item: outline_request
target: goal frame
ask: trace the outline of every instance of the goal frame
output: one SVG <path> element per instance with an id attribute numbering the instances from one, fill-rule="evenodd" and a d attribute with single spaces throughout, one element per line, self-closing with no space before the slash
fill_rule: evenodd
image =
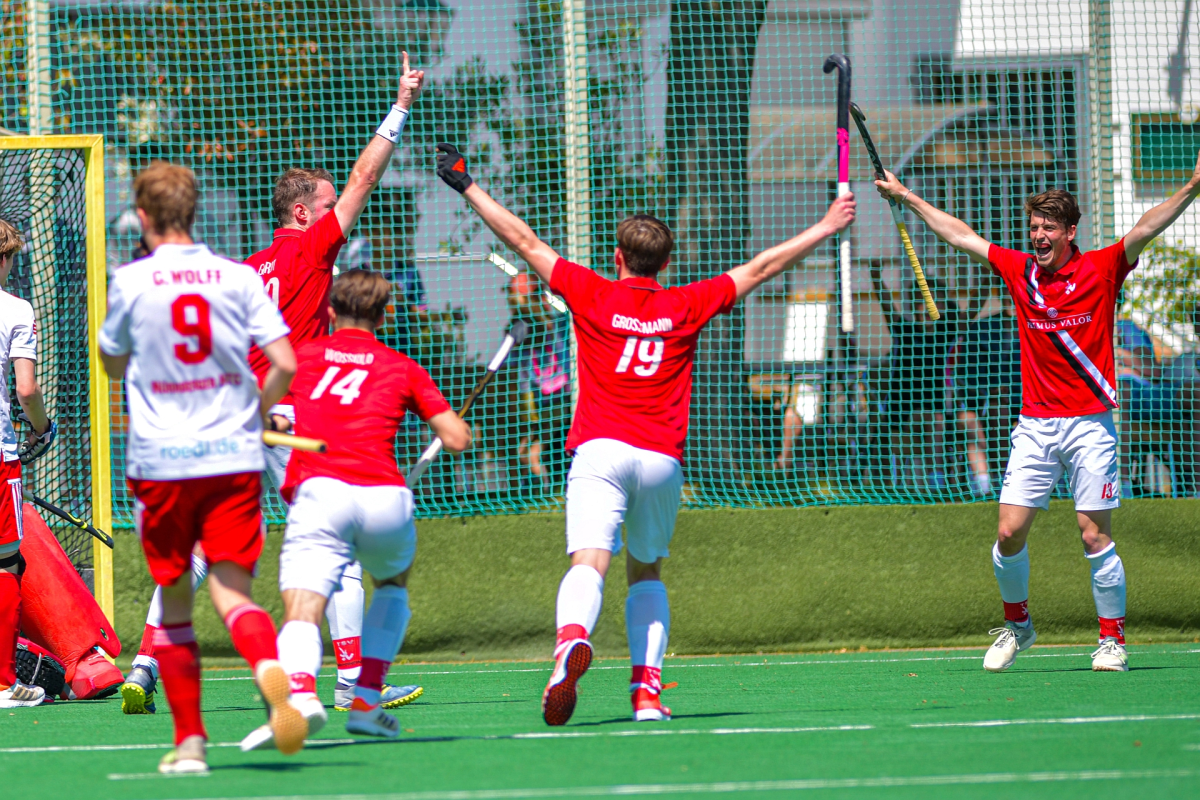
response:
<path id="1" fill-rule="evenodd" d="M 88 135 L 0 136 L 0 151 L 25 150 L 75 150 L 81 152 L 85 168 L 84 190 L 86 235 L 86 257 L 90 439 L 92 525 L 111 532 L 111 509 L 112 491 L 111 470 L 110 383 L 99 359 L 98 335 L 107 307 L 107 285 L 104 172 L 104 136 Z M 97 540 L 93 540 L 93 577 L 95 598 L 108 620 L 114 625 L 113 551 Z"/>

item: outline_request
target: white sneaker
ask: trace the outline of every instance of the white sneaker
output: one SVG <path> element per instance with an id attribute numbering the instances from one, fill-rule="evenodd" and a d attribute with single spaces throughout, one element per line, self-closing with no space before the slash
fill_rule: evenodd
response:
<path id="1" fill-rule="evenodd" d="M 163 774 L 207 774 L 209 770 L 206 760 L 206 741 L 203 736 L 195 735 L 186 738 L 164 756 L 159 765 L 158 771 Z"/>
<path id="2" fill-rule="evenodd" d="M 34 707 L 41 704 L 45 697 L 45 690 L 39 686 L 31 686 L 18 682 L 0 692 L 0 708 L 15 708 Z"/>
<path id="3" fill-rule="evenodd" d="M 1092 665 L 1093 671 L 1116 671 L 1123 672 L 1128 671 L 1128 655 L 1124 645 L 1120 644 L 1115 638 L 1107 637 L 1101 643 L 1098 649 L 1092 653 L 1093 660 Z"/>
<path id="4" fill-rule="evenodd" d="M 397 738 L 399 734 L 399 722 L 391 715 L 378 706 L 368 708 L 364 702 L 356 699 L 350 710 L 345 729 L 350 733 L 382 737 L 392 739 Z"/>
<path id="5" fill-rule="evenodd" d="M 270 726 L 273 732 L 276 749 L 286 755 L 294 754 L 303 748 L 303 743 L 309 732 L 308 724 L 300 710 L 291 699 L 289 676 L 277 660 L 265 659 L 257 664 L 255 670 L 255 681 L 263 698 L 270 710 Z"/>
<path id="6" fill-rule="evenodd" d="M 991 672 L 1002 672 L 1012 666 L 1018 653 L 1027 649 L 1036 641 L 1036 633 L 1032 625 L 1021 626 L 1010 623 L 1006 623 L 1005 627 L 990 630 L 988 635 L 997 635 L 996 640 L 985 654 L 984 663 L 984 670 Z"/>
<path id="7" fill-rule="evenodd" d="M 308 724 L 308 735 L 311 736 L 321 730 L 327 721 L 327 712 L 317 696 L 312 694 L 293 696 L 293 704 L 297 707 Z M 240 748 L 242 752 L 265 749 L 274 749 L 275 745 L 274 733 L 269 724 L 264 724 L 249 733 L 240 743 Z"/>

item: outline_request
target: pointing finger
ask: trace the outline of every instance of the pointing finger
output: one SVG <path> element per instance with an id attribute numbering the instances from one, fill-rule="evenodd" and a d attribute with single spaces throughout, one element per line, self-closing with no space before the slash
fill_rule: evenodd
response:
<path id="1" fill-rule="evenodd" d="M 403 74 L 407 76 L 411 72 L 410 68 L 409 55 L 406 51 L 402 51 L 403 63 Z"/>

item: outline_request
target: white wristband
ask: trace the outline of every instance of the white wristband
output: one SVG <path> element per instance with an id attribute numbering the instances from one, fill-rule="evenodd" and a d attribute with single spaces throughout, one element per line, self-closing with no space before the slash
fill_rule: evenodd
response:
<path id="1" fill-rule="evenodd" d="M 381 136 L 396 145 L 404 128 L 409 112 L 401 108 L 397 105 L 393 105 L 387 116 L 376 131 L 376 135 Z"/>

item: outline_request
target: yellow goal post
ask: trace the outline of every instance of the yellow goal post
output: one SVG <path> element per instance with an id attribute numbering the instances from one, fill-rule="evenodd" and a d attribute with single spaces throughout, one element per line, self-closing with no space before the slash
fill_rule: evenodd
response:
<path id="1" fill-rule="evenodd" d="M 0 216 L 20 228 L 29 241 L 17 259 L 5 290 L 29 300 L 34 306 L 38 335 L 37 377 L 47 400 L 48 411 L 60 428 L 55 447 L 25 470 L 26 490 L 90 522 L 97 528 L 110 532 L 112 503 L 110 385 L 98 356 L 98 333 L 106 311 L 107 262 L 105 233 L 104 138 L 100 135 L 0 136 Z M 113 622 L 113 552 L 107 546 L 50 514 L 42 515 L 85 580 L 89 582 L 104 614 Z"/>

